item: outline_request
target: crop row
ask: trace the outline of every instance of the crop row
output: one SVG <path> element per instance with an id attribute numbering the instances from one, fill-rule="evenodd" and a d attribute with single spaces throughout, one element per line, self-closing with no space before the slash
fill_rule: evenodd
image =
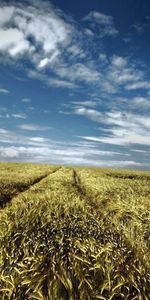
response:
<path id="1" fill-rule="evenodd" d="M 140 248 L 143 252 L 148 254 L 150 243 L 149 236 L 150 238 L 150 226 L 149 228 L 150 220 L 150 187 L 149 182 L 150 174 L 146 174 L 146 178 L 140 179 L 122 179 L 114 177 L 114 171 L 109 173 L 111 176 L 107 177 L 106 172 L 102 173 L 98 170 L 97 171 L 90 169 L 82 169 L 78 171 L 78 182 L 82 187 L 87 194 L 93 199 L 91 205 L 95 203 L 98 210 L 109 222 L 114 224 L 118 227 L 120 231 L 123 230 L 126 236 L 135 246 L 135 247 Z"/>
<path id="2" fill-rule="evenodd" d="M 131 197 L 124 191 L 124 199 L 121 191 L 125 184 L 104 174 L 95 170 L 85 169 L 60 168 L 57 172 L 51 174 L 33 186 L 27 191 L 14 198 L 9 206 L 0 211 L 0 263 L 1 267 L 0 282 L 0 299 L 5 300 L 13 299 L 22 300 L 34 299 L 47 300 L 74 300 L 107 299 L 111 300 L 126 299 L 148 300 L 149 272 L 147 249 L 142 236 L 143 252 L 135 247 L 135 239 L 127 234 L 127 222 L 123 224 L 116 212 L 122 211 L 124 207 L 123 201 L 130 204 Z M 147 204 L 143 200 L 143 204 L 147 210 Z M 138 205 L 138 218 L 141 210 Z M 140 206 L 140 201 L 136 203 Z"/>
<path id="3" fill-rule="evenodd" d="M 51 167 L 46 165 L 16 164 L 0 163 L 0 207 L 4 207 L 11 199 L 13 197 L 19 193 L 29 188 L 30 186 L 46 176 L 57 169 L 57 167 Z"/>

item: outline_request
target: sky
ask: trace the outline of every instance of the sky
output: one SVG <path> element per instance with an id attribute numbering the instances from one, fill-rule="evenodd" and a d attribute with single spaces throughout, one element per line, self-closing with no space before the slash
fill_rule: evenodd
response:
<path id="1" fill-rule="evenodd" d="M 127 168 L 150 170 L 150 0 L 78 0 L 74 1 L 66 0 L 38 1 L 40 0 L 14 1 L 9 1 L 0 1 L 0 161 L 7 161 L 92 166 L 98 167 Z"/>

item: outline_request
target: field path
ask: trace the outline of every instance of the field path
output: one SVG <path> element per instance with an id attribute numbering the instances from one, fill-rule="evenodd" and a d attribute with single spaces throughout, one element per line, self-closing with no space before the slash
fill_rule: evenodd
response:
<path id="1" fill-rule="evenodd" d="M 73 175 L 75 187 L 78 193 L 82 200 L 84 200 L 86 204 L 88 204 L 93 210 L 97 211 L 99 210 L 100 212 L 100 207 L 99 203 L 94 200 L 94 198 L 89 195 L 84 187 L 81 183 L 78 175 L 76 170 L 74 168 L 73 170 Z"/>

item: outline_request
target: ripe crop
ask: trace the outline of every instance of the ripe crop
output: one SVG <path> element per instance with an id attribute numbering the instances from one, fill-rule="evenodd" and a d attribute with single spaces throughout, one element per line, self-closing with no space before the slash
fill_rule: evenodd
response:
<path id="1" fill-rule="evenodd" d="M 0 166 L 2 171 L 0 179 L 2 197 L 5 198 L 6 190 L 10 191 L 11 199 L 0 209 L 0 299 L 5 300 L 13 299 L 20 300 L 36 299 L 43 300 L 88 300 L 92 299 L 113 300 L 129 299 L 149 300 L 150 272 L 149 255 L 150 245 L 149 241 L 150 231 L 149 225 L 150 173 L 137 171 L 103 169 L 85 168 L 78 168 L 21 164 L 2 164 Z M 17 192 L 11 193 L 9 184 L 10 176 L 10 169 L 13 174 L 11 181 Z M 27 183 L 26 189 L 20 191 L 17 185 Z"/>

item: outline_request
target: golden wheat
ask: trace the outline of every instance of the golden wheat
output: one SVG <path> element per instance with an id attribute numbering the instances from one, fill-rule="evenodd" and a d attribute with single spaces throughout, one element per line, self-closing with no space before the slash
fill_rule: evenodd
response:
<path id="1" fill-rule="evenodd" d="M 12 198 L 10 202 L 0 212 L 0 299 L 5 300 L 13 299 L 18 300 L 38 299 L 43 300 L 88 300 L 92 299 L 115 300 L 126 299 L 149 300 L 149 273 L 150 269 L 149 260 L 149 200 L 150 192 L 149 188 L 150 172 L 143 172 L 100 169 L 42 166 L 17 164 L 1 164 L 2 174 L 0 178 L 0 182 L 4 182 L 4 175 L 9 181 L 9 174 L 13 173 L 12 183 L 20 182 L 26 178 L 29 183 L 28 190 Z M 42 174 L 46 177 L 33 185 L 33 178 Z"/>

